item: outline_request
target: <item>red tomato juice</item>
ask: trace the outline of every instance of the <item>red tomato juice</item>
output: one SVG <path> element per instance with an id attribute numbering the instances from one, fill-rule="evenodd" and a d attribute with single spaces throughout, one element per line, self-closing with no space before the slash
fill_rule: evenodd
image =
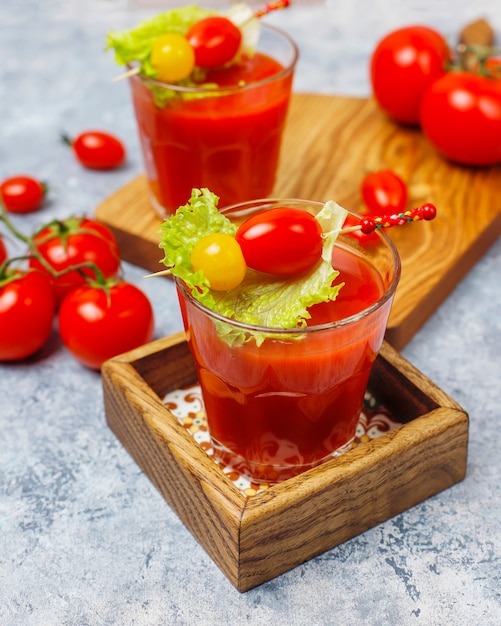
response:
<path id="1" fill-rule="evenodd" d="M 252 58 L 244 58 L 238 65 L 210 71 L 204 78 L 204 84 L 213 83 L 218 88 L 196 98 L 190 93 L 171 92 L 172 97 L 161 105 L 155 101 L 155 91 L 167 89 L 162 84 L 136 76 L 130 80 L 132 96 L 147 175 L 155 208 L 162 214 L 172 213 L 187 202 L 193 188 L 207 187 L 220 197 L 220 207 L 246 200 L 268 196 L 273 188 L 292 82 L 292 71 L 284 73 L 284 68 L 279 62 L 264 54 L 257 52 Z M 224 94 L 220 92 L 223 86 L 233 87 Z M 246 87 L 235 89 L 238 85 L 244 83 Z"/>
<path id="2" fill-rule="evenodd" d="M 276 482 L 293 476 L 319 464 L 337 452 L 350 447 L 354 437 L 371 368 L 382 342 L 391 305 L 392 297 L 370 314 L 335 328 L 312 329 L 303 339 L 295 340 L 266 339 L 259 348 L 253 340 L 240 347 L 231 347 L 217 336 L 212 320 L 196 306 L 181 297 L 181 303 L 191 349 L 196 362 L 215 453 L 223 462 L 257 481 Z M 334 265 L 341 272 L 336 282 L 345 282 L 335 302 L 312 306 L 310 325 L 324 324 L 355 315 L 378 301 L 387 288 L 376 269 L 361 257 L 344 248 L 335 246 Z"/>

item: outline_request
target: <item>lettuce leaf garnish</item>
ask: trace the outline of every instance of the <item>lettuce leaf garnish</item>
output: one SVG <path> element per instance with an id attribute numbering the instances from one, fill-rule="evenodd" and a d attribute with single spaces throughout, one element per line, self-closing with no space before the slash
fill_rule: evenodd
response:
<path id="1" fill-rule="evenodd" d="M 165 33 L 176 33 L 184 35 L 192 25 L 204 18 L 213 15 L 223 14 L 213 9 L 203 9 L 194 4 L 166 11 L 142 21 L 133 28 L 122 31 L 113 30 L 107 33 L 105 50 L 113 49 L 115 53 L 115 61 L 120 65 L 126 65 L 132 62 L 139 62 L 141 66 L 141 73 L 154 79 L 158 74 L 149 60 L 153 44 L 156 38 Z M 256 47 L 259 37 L 259 20 L 254 17 L 252 9 L 245 3 L 238 3 L 231 6 L 225 15 L 242 29 L 242 47 L 248 54 L 252 54 Z M 193 86 L 200 83 L 203 79 L 204 73 L 200 68 L 195 68 L 194 76 L 178 83 L 185 86 Z"/>
<path id="2" fill-rule="evenodd" d="M 207 307 L 228 318 L 249 324 L 274 329 L 300 328 L 306 326 L 306 322 L 311 316 L 307 308 L 319 303 L 335 300 L 344 283 L 332 285 L 339 274 L 332 266 L 332 253 L 339 232 L 342 228 L 347 212 L 333 201 L 327 202 L 316 217 L 322 226 L 324 237 L 321 260 L 308 272 L 292 277 L 277 276 L 248 269 L 244 281 L 234 289 L 224 292 L 212 291 L 203 271 L 194 272 L 190 260 L 191 253 L 197 242 L 208 234 L 222 232 L 232 235 L 236 233 L 237 227 L 217 210 L 218 197 L 206 189 L 194 189 L 188 203 L 179 209 L 174 216 L 164 222 L 161 228 L 161 247 L 165 254 L 163 263 L 170 268 L 172 274 L 182 279 L 193 296 Z M 227 337 L 234 343 L 245 340 L 241 337 Z M 229 330 L 221 324 L 221 332 L 226 334 Z M 265 338 L 255 337 L 258 344 Z"/>
<path id="3" fill-rule="evenodd" d="M 161 35 L 169 32 L 185 34 L 193 24 L 207 16 L 217 14 L 216 10 L 202 9 L 195 5 L 187 5 L 187 6 L 167 11 L 142 21 L 134 28 L 123 31 L 109 31 L 106 40 L 106 50 L 113 49 L 115 53 L 115 61 L 120 65 L 126 65 L 134 61 L 142 63 L 142 73 L 153 78 L 158 74 L 149 62 L 152 46 L 156 38 Z"/>

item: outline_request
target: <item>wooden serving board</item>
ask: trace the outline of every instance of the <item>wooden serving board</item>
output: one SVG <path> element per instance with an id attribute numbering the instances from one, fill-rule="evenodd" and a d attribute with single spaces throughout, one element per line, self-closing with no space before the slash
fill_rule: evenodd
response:
<path id="1" fill-rule="evenodd" d="M 386 338 L 397 350 L 403 347 L 501 233 L 501 166 L 475 169 L 453 165 L 439 155 L 419 130 L 400 127 L 387 118 L 371 99 L 305 94 L 294 94 L 286 127 L 274 197 L 303 198 L 322 202 L 332 199 L 348 209 L 359 212 L 363 207 L 359 191 L 361 181 L 366 171 L 389 168 L 399 174 L 410 188 L 409 209 L 429 201 L 437 206 L 439 216 L 432 222 L 411 224 L 386 231 L 396 243 L 402 260 L 402 275 L 391 314 Z M 108 225 L 116 235 L 124 259 L 154 272 L 160 270 L 162 254 L 158 247 L 161 220 L 150 206 L 146 180 L 139 176 L 96 207 L 96 217 Z"/>
<path id="2" fill-rule="evenodd" d="M 247 498 L 180 423 L 163 400 L 167 393 L 184 389 L 197 381 L 196 369 L 183 332 L 151 343 L 106 362 L 102 370 L 104 405 L 108 425 L 193 535 L 239 591 L 247 591 L 348 540 L 463 480 L 466 471 L 468 436 L 468 416 L 462 408 L 385 342 L 373 368 L 368 388 L 399 418 L 400 426 L 358 446 L 341 456 Z"/>

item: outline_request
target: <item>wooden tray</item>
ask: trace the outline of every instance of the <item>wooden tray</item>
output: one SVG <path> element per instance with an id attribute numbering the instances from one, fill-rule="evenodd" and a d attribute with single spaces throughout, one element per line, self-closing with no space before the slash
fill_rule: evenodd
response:
<path id="1" fill-rule="evenodd" d="M 246 591 L 359 534 L 462 480 L 466 471 L 468 432 L 468 417 L 464 410 L 418 371 L 385 342 L 373 370 L 369 388 L 403 425 L 320 466 L 246 498 L 172 414 L 162 399 L 169 392 L 189 386 L 196 382 L 196 371 L 183 332 L 151 343 L 106 362 L 102 369 L 105 410 L 109 426 L 201 545 L 239 591 Z"/>
<path id="2" fill-rule="evenodd" d="M 400 252 L 403 270 L 388 327 L 387 340 L 399 350 L 403 347 L 501 233 L 501 167 L 478 169 L 455 166 L 442 159 L 419 131 L 400 127 L 391 122 L 377 107 L 373 100 L 306 94 L 294 94 L 292 101 L 282 149 L 282 156 L 274 195 L 324 201 L 333 199 L 348 209 L 360 211 L 362 206 L 358 187 L 365 172 L 389 167 L 402 176 L 410 188 L 409 209 L 428 200 L 436 204 L 439 214 L 434 222 L 409 225 L 389 231 Z M 154 272 L 160 269 L 161 252 L 158 248 L 160 219 L 150 207 L 146 181 L 141 175 L 96 207 L 96 216 L 111 228 L 117 237 L 124 259 Z"/>

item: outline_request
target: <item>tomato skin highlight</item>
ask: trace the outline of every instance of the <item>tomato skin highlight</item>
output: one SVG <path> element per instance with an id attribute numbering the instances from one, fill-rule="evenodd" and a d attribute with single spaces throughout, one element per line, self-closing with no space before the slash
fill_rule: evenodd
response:
<path id="1" fill-rule="evenodd" d="M 451 55 L 445 38 L 435 30 L 425 26 L 416 25 L 404 27 L 391 32 L 381 39 L 371 55 L 370 70 L 371 82 L 373 94 L 381 109 L 399 123 L 415 126 L 419 125 L 419 110 L 423 94 L 428 85 L 443 75 Z"/>
<path id="2" fill-rule="evenodd" d="M 33 239 L 36 249 L 45 260 L 56 272 L 60 272 L 74 265 L 89 262 L 94 263 L 107 279 L 118 275 L 121 265 L 119 249 L 115 237 L 106 226 L 95 220 L 88 218 L 69 218 L 61 222 L 56 222 L 43 228 L 35 234 Z M 51 277 L 57 304 L 74 288 L 85 283 L 87 277 L 96 278 L 91 268 L 85 268 L 80 271 L 73 270 L 58 277 Z M 29 262 L 30 267 L 50 275 L 38 259 L 32 257 Z"/>
<path id="3" fill-rule="evenodd" d="M 120 139 L 107 132 L 96 130 L 89 130 L 81 133 L 73 140 L 65 138 L 65 141 L 70 144 L 77 159 L 83 166 L 90 169 L 103 170 L 115 169 L 124 163 L 126 156 L 126 151 L 124 146 Z"/>
<path id="4" fill-rule="evenodd" d="M 198 67 L 207 68 L 212 68 L 224 65 L 233 59 L 240 47 L 242 39 L 242 35 L 240 29 L 230 20 L 222 16 L 210 16 L 199 21 L 192 26 L 187 32 L 186 37 L 194 50 L 195 58 L 195 63 Z"/>
<path id="5" fill-rule="evenodd" d="M 46 192 L 46 187 L 42 182 L 32 176 L 22 175 L 9 177 L 1 182 L 0 187 L 0 194 L 6 210 L 11 213 L 23 214 L 33 212 L 39 209 L 43 203 Z"/>
<path id="6" fill-rule="evenodd" d="M 423 133 L 441 154 L 454 162 L 471 166 L 489 166 L 501 162 L 501 79 L 487 78 L 476 74 L 464 72 L 450 72 L 432 84 L 425 93 L 421 104 L 420 117 Z"/>
<path id="7" fill-rule="evenodd" d="M 285 207 L 280 207 L 261 212 L 245 220 L 240 226 L 236 234 L 236 239 L 242 250 L 247 266 L 262 272 L 281 275 L 291 275 L 300 273 L 308 269 L 320 260 L 322 249 L 322 230 L 320 225 L 313 215 L 301 210 Z"/>
<path id="8" fill-rule="evenodd" d="M 154 333 L 154 314 L 150 301 L 142 291 L 130 283 L 121 281 L 115 285 L 107 288 L 84 285 L 73 290 L 63 301 L 59 310 L 58 318 L 59 332 L 64 345 L 81 364 L 91 369 L 99 370 L 104 361 L 151 341 Z"/>
<path id="9" fill-rule="evenodd" d="M 380 171 L 371 172 L 364 177 L 361 184 L 361 194 L 369 214 L 379 216 L 402 212 L 406 209 L 408 197 L 407 187 L 403 180 L 392 170 L 378 170 Z"/>
<path id="10" fill-rule="evenodd" d="M 55 300 L 49 278 L 44 274 L 31 270 L 0 283 L 0 361 L 15 361 L 22 360 L 36 353 L 47 341 L 51 333 L 55 316 Z"/>

